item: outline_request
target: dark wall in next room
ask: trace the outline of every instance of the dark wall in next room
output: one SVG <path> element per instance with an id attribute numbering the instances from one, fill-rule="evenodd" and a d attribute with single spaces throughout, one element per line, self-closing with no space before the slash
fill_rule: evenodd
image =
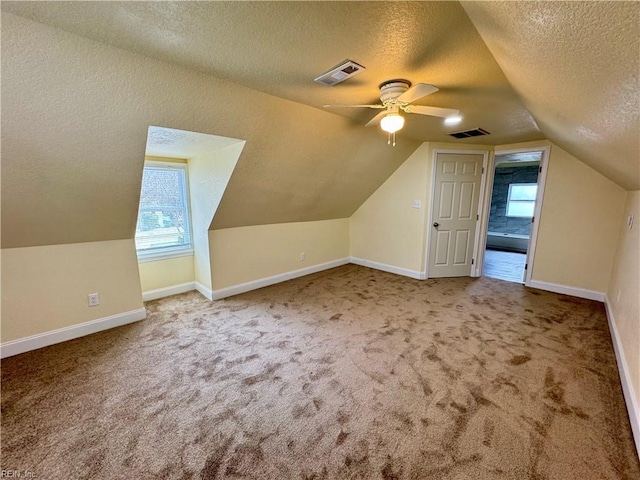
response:
<path id="1" fill-rule="evenodd" d="M 511 183 L 537 183 L 538 169 L 538 165 L 520 166 L 504 166 L 497 165 L 495 173 L 489 222 L 489 232 L 508 233 L 522 235 L 529 235 L 531 224 L 531 218 L 511 217 L 506 217 L 506 210 L 509 187 Z"/>

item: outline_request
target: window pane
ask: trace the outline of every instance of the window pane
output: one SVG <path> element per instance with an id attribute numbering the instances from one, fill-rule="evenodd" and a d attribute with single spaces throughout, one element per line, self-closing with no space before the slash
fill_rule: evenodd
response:
<path id="1" fill-rule="evenodd" d="M 521 185 L 515 184 L 510 185 L 509 200 L 535 200 L 536 196 L 537 188 L 537 184 L 523 184 Z"/>
<path id="2" fill-rule="evenodd" d="M 140 208 L 163 206 L 183 207 L 183 196 L 184 170 L 175 168 L 144 167 L 140 204 Z"/>
<path id="3" fill-rule="evenodd" d="M 149 251 L 174 247 L 189 248 L 191 243 L 186 185 L 186 173 L 184 168 L 160 167 L 153 166 L 144 168 L 138 219 L 136 230 L 136 247 L 138 251 Z"/>
<path id="4" fill-rule="evenodd" d="M 507 206 L 507 216 L 516 217 L 533 217 L 535 202 L 533 201 L 510 201 Z"/>

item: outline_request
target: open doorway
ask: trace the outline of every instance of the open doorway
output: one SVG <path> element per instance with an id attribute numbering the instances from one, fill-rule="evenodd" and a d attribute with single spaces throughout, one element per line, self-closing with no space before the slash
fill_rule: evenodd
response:
<path id="1" fill-rule="evenodd" d="M 542 170 L 543 151 L 530 151 L 496 154 L 495 158 L 486 241 L 482 274 L 486 276 L 512 282 L 525 283 L 528 264 L 528 256 L 532 244 L 533 224 L 536 212 L 536 200 L 540 194 L 539 189 L 540 174 Z"/>

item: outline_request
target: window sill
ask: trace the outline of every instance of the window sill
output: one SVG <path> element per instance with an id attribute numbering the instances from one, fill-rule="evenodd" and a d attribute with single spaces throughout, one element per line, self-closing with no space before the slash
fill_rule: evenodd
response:
<path id="1" fill-rule="evenodd" d="M 161 251 L 150 253 L 138 253 L 138 263 L 142 263 L 165 260 L 180 257 L 193 256 L 194 252 L 195 251 L 191 248 L 187 249 L 181 249 L 177 250 Z"/>

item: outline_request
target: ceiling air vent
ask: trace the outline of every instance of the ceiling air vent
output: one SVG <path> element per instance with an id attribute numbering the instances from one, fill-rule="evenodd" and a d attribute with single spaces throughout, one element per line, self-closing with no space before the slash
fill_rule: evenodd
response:
<path id="1" fill-rule="evenodd" d="M 449 133 L 450 136 L 457 138 L 464 138 L 481 136 L 488 135 L 491 133 L 481 128 L 476 128 L 474 129 L 459 132 Z"/>
<path id="2" fill-rule="evenodd" d="M 346 60 L 329 71 L 314 79 L 315 82 L 320 83 L 324 85 L 331 86 L 335 85 L 359 73 L 366 68 L 350 60 Z"/>

